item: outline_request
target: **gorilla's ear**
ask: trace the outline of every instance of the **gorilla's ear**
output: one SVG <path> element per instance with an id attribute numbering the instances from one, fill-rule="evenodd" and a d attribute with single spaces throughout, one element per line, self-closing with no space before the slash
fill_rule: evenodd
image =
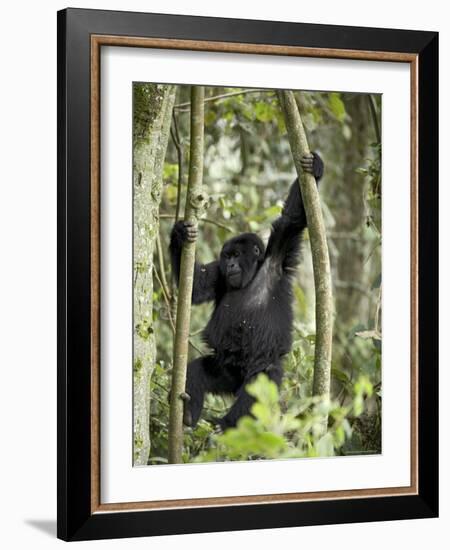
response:
<path id="1" fill-rule="evenodd" d="M 256 245 L 254 245 L 254 254 L 257 256 L 259 256 L 261 252 L 259 247 Z"/>

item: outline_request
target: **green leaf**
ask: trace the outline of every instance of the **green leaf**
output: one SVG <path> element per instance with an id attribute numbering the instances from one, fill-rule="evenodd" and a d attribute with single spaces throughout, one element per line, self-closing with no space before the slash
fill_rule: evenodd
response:
<path id="1" fill-rule="evenodd" d="M 277 405 L 279 397 L 277 385 L 272 381 L 268 379 L 267 375 L 263 374 L 259 374 L 254 382 L 253 382 L 246 387 L 248 393 L 262 403 L 270 406 Z"/>
<path id="2" fill-rule="evenodd" d="M 307 308 L 307 302 L 305 293 L 301 287 L 297 284 L 294 287 L 294 294 L 297 301 L 299 305 L 300 312 L 304 315 L 306 314 Z"/>
<path id="3" fill-rule="evenodd" d="M 163 171 L 163 179 L 166 180 L 170 179 L 174 180 L 178 175 L 178 164 L 173 164 L 165 162 L 164 164 Z"/>
<path id="4" fill-rule="evenodd" d="M 264 102 L 257 102 L 254 107 L 254 111 L 256 119 L 261 122 L 270 122 L 274 117 L 274 109 L 268 104 Z"/>
<path id="5" fill-rule="evenodd" d="M 335 378 L 345 385 L 346 385 L 350 384 L 350 380 L 346 373 L 343 371 L 339 369 L 333 367 L 331 371 L 333 377 Z"/>
<path id="6" fill-rule="evenodd" d="M 364 402 L 362 396 L 356 396 L 353 401 L 353 405 L 354 413 L 355 416 L 360 416 L 364 410 Z"/>
<path id="7" fill-rule="evenodd" d="M 264 214 L 265 218 L 271 218 L 277 216 L 281 213 L 282 209 L 282 207 L 277 205 L 275 205 L 265 209 Z"/>
<path id="8" fill-rule="evenodd" d="M 257 402 L 251 407 L 251 411 L 255 418 L 261 421 L 265 425 L 269 425 L 272 417 L 271 409 L 267 405 Z"/>
<path id="9" fill-rule="evenodd" d="M 320 438 L 316 444 L 317 455 L 322 457 L 329 456 L 334 456 L 334 449 L 333 438 L 332 434 L 328 432 L 324 436 Z"/>
<path id="10" fill-rule="evenodd" d="M 346 113 L 344 104 L 340 96 L 340 93 L 336 92 L 329 93 L 329 105 L 331 110 L 337 119 L 341 122 L 344 120 Z"/>

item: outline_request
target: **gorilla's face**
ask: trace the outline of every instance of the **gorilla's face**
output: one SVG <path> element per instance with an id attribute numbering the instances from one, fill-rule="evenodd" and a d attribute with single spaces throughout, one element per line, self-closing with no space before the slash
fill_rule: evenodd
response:
<path id="1" fill-rule="evenodd" d="M 261 240 L 256 234 L 250 233 L 245 233 L 226 242 L 222 249 L 220 257 L 220 266 L 221 272 L 226 280 L 227 287 L 233 289 L 238 289 L 243 288 L 251 282 L 256 274 L 264 258 L 264 246 Z"/>

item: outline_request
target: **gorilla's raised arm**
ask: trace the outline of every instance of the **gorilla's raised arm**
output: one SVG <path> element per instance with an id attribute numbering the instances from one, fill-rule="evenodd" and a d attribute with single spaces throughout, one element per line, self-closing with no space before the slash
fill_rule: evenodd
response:
<path id="1" fill-rule="evenodd" d="M 278 263 L 284 269 L 288 270 L 294 268 L 298 265 L 301 242 L 301 235 L 307 224 L 306 216 L 298 180 L 297 178 L 291 186 L 280 217 L 276 219 L 272 226 L 272 230 L 267 247 L 266 253 L 266 257 Z M 301 161 L 303 170 L 314 175 L 317 184 L 323 174 L 324 166 L 322 161 L 317 153 L 312 153 L 312 155 L 303 157 Z"/>
<path id="2" fill-rule="evenodd" d="M 216 299 L 220 281 L 219 261 L 215 261 L 207 264 L 203 264 L 195 263 L 192 299 L 192 304 L 198 304 Z M 171 233 L 170 246 L 169 245 L 172 269 L 177 285 L 179 284 L 180 264 L 182 247 L 184 242 L 195 240 L 197 236 L 197 229 L 191 222 L 178 221 L 174 226 Z"/>

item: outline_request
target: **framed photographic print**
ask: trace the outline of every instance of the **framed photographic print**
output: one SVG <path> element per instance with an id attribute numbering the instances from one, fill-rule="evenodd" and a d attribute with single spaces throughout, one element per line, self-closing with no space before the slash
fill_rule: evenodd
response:
<path id="1" fill-rule="evenodd" d="M 58 537 L 76 540 L 433 517 L 438 515 L 437 207 L 438 193 L 438 34 L 427 32 L 74 9 L 58 12 Z"/>

